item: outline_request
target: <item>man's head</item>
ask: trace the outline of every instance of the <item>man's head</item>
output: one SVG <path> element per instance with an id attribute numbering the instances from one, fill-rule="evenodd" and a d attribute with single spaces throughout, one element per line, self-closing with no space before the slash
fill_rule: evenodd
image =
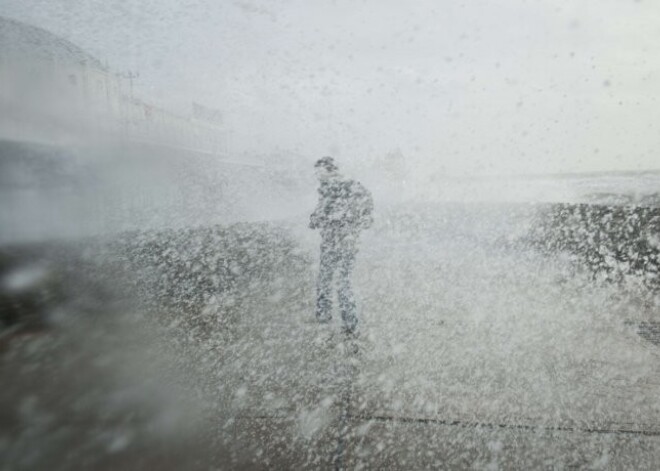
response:
<path id="1" fill-rule="evenodd" d="M 330 178 L 338 175 L 338 168 L 335 163 L 333 158 L 329 156 L 325 156 L 317 161 L 314 166 L 317 177 L 322 180 Z"/>

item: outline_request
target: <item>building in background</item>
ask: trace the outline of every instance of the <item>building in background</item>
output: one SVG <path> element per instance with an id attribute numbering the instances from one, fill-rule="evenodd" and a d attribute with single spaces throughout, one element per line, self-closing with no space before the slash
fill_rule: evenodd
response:
<path id="1" fill-rule="evenodd" d="M 13 20 L 0 17 L 0 139 L 57 143 L 90 139 L 121 139 L 134 142 L 165 146 L 223 156 L 228 154 L 228 134 L 222 125 L 221 113 L 194 102 L 192 116 L 186 117 L 174 114 L 134 96 L 132 84 L 135 74 L 119 74 L 76 45 L 45 30 Z"/>

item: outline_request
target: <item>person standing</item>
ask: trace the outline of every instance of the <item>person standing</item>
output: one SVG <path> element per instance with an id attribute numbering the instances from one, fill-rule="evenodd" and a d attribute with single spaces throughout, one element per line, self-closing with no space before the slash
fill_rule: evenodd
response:
<path id="1" fill-rule="evenodd" d="M 344 179 L 332 157 L 323 157 L 315 163 L 316 174 L 320 182 L 318 204 L 310 217 L 309 228 L 320 230 L 321 235 L 320 266 L 317 287 L 316 317 L 319 322 L 326 323 L 332 319 L 332 283 L 334 274 L 338 272 L 338 297 L 344 332 L 348 334 L 355 334 L 358 322 L 355 299 L 351 283 L 351 277 L 358 248 L 358 241 L 361 231 L 370 227 L 373 223 L 373 202 L 371 194 L 362 184 L 354 180 Z"/>

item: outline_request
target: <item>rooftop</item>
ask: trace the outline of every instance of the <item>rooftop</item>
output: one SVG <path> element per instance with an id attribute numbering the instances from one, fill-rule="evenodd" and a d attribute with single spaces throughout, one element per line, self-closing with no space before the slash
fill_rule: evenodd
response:
<path id="1" fill-rule="evenodd" d="M 107 68 L 96 58 L 78 46 L 67 40 L 41 28 L 4 17 L 0 17 L 0 42 L 2 46 L 0 53 L 5 57 L 28 59 L 39 61 L 49 61 L 54 60 L 61 64 L 76 65 L 84 64 L 101 69 Z"/>

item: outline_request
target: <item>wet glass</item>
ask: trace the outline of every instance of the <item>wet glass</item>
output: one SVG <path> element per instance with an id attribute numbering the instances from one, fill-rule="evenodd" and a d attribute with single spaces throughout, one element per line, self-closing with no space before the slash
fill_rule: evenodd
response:
<path id="1" fill-rule="evenodd" d="M 657 358 L 660 344 L 660 173 L 658 120 L 660 5 L 632 0 L 417 2 L 363 0 L 124 1 L 4 0 L 0 6 L 0 382 L 0 460 L 7 469 L 657 469 L 660 414 Z"/>

